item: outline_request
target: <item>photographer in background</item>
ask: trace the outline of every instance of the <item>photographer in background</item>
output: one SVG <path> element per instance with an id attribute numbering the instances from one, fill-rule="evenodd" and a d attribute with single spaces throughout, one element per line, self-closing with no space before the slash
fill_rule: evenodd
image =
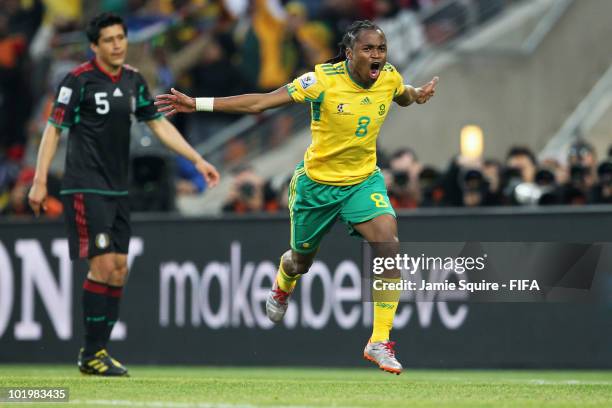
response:
<path id="1" fill-rule="evenodd" d="M 560 204 L 559 190 L 559 186 L 557 182 L 557 177 L 555 173 L 555 169 L 544 166 L 538 169 L 535 176 L 535 184 L 539 187 L 540 196 L 538 200 L 538 205 L 555 205 Z"/>
<path id="2" fill-rule="evenodd" d="M 533 152 L 529 148 L 521 146 L 516 146 L 511 148 L 507 155 L 506 162 L 507 168 L 516 170 L 519 175 L 522 182 L 533 183 L 535 180 L 535 176 L 537 165 L 537 161 Z"/>
<path id="3" fill-rule="evenodd" d="M 458 207 L 464 206 L 464 197 L 465 189 L 474 187 L 473 180 L 467 183 L 465 176 L 469 176 L 468 179 L 475 175 L 474 173 L 468 174 L 471 171 L 476 171 L 482 176 L 481 170 L 482 168 L 482 157 L 469 157 L 463 154 L 459 154 L 450 161 L 449 165 L 441 179 L 441 184 L 443 191 L 443 203 L 445 206 Z M 468 198 L 469 203 L 474 201 L 475 197 Z"/>
<path id="4" fill-rule="evenodd" d="M 462 170 L 460 173 L 459 183 L 462 193 L 462 203 L 464 207 L 477 207 L 486 205 L 486 200 L 488 192 L 488 184 L 483 174 L 479 169 L 468 168 Z"/>
<path id="5" fill-rule="evenodd" d="M 442 184 L 442 174 L 437 169 L 428 166 L 423 168 L 419 175 L 418 183 L 419 182 L 421 200 L 420 205 L 422 207 L 438 207 L 443 206 L 445 194 Z"/>
<path id="6" fill-rule="evenodd" d="M 578 174 L 582 176 L 582 181 L 586 189 L 590 189 L 595 185 L 597 177 L 597 156 L 594 147 L 589 143 L 583 140 L 578 140 L 571 145 L 568 152 L 568 164 L 570 168 L 570 179 L 572 178 L 572 174 Z"/>
<path id="7" fill-rule="evenodd" d="M 597 162 L 595 150 L 592 145 L 583 140 L 578 140 L 569 147 L 568 156 L 569 180 L 561 187 L 561 203 L 571 205 L 583 205 L 588 203 L 590 193 L 596 183 L 597 177 Z"/>
<path id="8" fill-rule="evenodd" d="M 392 182 L 388 192 L 389 199 L 394 208 L 415 208 L 419 206 L 421 199 L 420 195 L 419 178 L 422 168 L 414 151 L 409 148 L 403 148 L 394 152 L 390 161 L 390 169 L 392 176 Z"/>
<path id="9" fill-rule="evenodd" d="M 597 169 L 598 182 L 591 191 L 589 202 L 593 204 L 612 204 L 612 158 L 609 158 L 600 164 Z"/>
<path id="10" fill-rule="evenodd" d="M 509 151 L 506 158 L 506 167 L 502 174 L 502 203 L 508 205 L 527 204 L 527 202 L 516 194 L 517 187 L 521 185 L 526 186 L 532 186 L 535 181 L 535 176 L 537 169 L 537 161 L 535 155 L 529 148 L 522 146 L 514 146 Z"/>
<path id="11" fill-rule="evenodd" d="M 495 159 L 486 159 L 483 164 L 482 168 L 482 172 L 488 186 L 487 196 L 488 194 L 488 205 L 501 205 L 502 201 L 501 184 L 501 177 L 503 169 L 501 162 Z"/>
<path id="12" fill-rule="evenodd" d="M 264 207 L 264 180 L 254 172 L 252 167 L 245 165 L 236 169 L 232 187 L 228 197 L 223 206 L 222 210 L 226 213 L 236 213 L 243 214 L 263 211 Z"/>

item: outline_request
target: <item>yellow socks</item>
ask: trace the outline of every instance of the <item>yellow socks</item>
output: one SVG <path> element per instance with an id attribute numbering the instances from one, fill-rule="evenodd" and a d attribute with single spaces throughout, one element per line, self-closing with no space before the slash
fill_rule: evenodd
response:
<path id="1" fill-rule="evenodd" d="M 372 342 L 387 341 L 389 337 L 393 324 L 393 320 L 398 306 L 398 302 L 374 302 L 374 310 L 373 331 L 370 340 Z"/>
<path id="2" fill-rule="evenodd" d="M 387 341 L 389 337 L 393 324 L 394 317 L 396 312 L 401 291 L 397 290 L 383 290 L 374 293 L 373 316 L 373 331 L 370 340 L 372 342 Z M 382 282 L 391 282 L 395 283 L 399 282 L 399 278 L 382 278 Z"/>
<path id="3" fill-rule="evenodd" d="M 281 260 L 276 278 L 277 284 L 279 288 L 283 291 L 288 292 L 292 292 L 296 285 L 298 280 L 301 275 L 289 275 L 283 270 L 282 260 Z"/>

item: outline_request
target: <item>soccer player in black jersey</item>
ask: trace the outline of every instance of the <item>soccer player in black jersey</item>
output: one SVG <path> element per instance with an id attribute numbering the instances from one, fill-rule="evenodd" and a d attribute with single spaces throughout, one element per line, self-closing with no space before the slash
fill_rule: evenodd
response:
<path id="1" fill-rule="evenodd" d="M 82 303 L 85 329 L 85 343 L 79 354 L 78 364 L 81 373 L 110 376 L 127 376 L 127 369 L 110 356 L 106 350 L 106 345 L 119 314 L 119 304 L 127 273 L 127 257 L 130 232 L 129 210 L 127 197 L 130 129 L 132 114 L 140 121 L 145 121 L 155 135 L 169 148 L 193 162 L 210 187 L 214 187 L 220 178 L 217 170 L 200 156 L 184 139 L 174 126 L 158 113 L 142 76 L 133 68 L 124 64 L 127 50 L 126 26 L 118 15 L 104 13 L 91 20 L 86 32 L 95 57 L 76 68 L 65 77 L 59 87 L 53 108 L 39 148 L 35 179 L 28 198 L 35 215 L 45 208 L 47 174 L 59 140 L 61 129 L 69 129 L 66 165 L 61 192 L 64 204 L 71 259 L 86 258 L 89 262 L 89 271 L 83 287 Z"/>

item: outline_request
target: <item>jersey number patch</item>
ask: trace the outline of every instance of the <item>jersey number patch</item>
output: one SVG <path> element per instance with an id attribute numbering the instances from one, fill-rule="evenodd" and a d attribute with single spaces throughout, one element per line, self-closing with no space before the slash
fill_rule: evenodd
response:
<path id="1" fill-rule="evenodd" d="M 96 107 L 96 112 L 103 115 L 108 113 L 110 109 L 110 105 L 108 99 L 107 101 L 108 93 L 106 92 L 98 92 L 94 94 L 95 101 L 97 108 Z"/>
<path id="2" fill-rule="evenodd" d="M 361 116 L 358 120 L 358 125 L 355 134 L 358 137 L 363 137 L 367 135 L 368 133 L 368 125 L 370 124 L 371 120 L 369 117 L 365 116 Z"/>

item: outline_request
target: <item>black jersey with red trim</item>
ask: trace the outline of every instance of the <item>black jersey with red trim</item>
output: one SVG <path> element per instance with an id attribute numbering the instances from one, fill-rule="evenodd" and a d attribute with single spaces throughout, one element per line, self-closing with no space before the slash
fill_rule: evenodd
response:
<path id="1" fill-rule="evenodd" d="M 59 85 L 49 122 L 56 127 L 69 130 L 65 171 L 62 186 L 62 194 L 85 192 L 113 195 L 126 195 L 128 188 L 128 180 L 130 129 L 133 114 L 138 121 L 147 121 L 160 118 L 145 81 L 139 72 L 126 64 L 115 77 L 105 72 L 94 59 L 79 66 L 69 73 Z"/>

